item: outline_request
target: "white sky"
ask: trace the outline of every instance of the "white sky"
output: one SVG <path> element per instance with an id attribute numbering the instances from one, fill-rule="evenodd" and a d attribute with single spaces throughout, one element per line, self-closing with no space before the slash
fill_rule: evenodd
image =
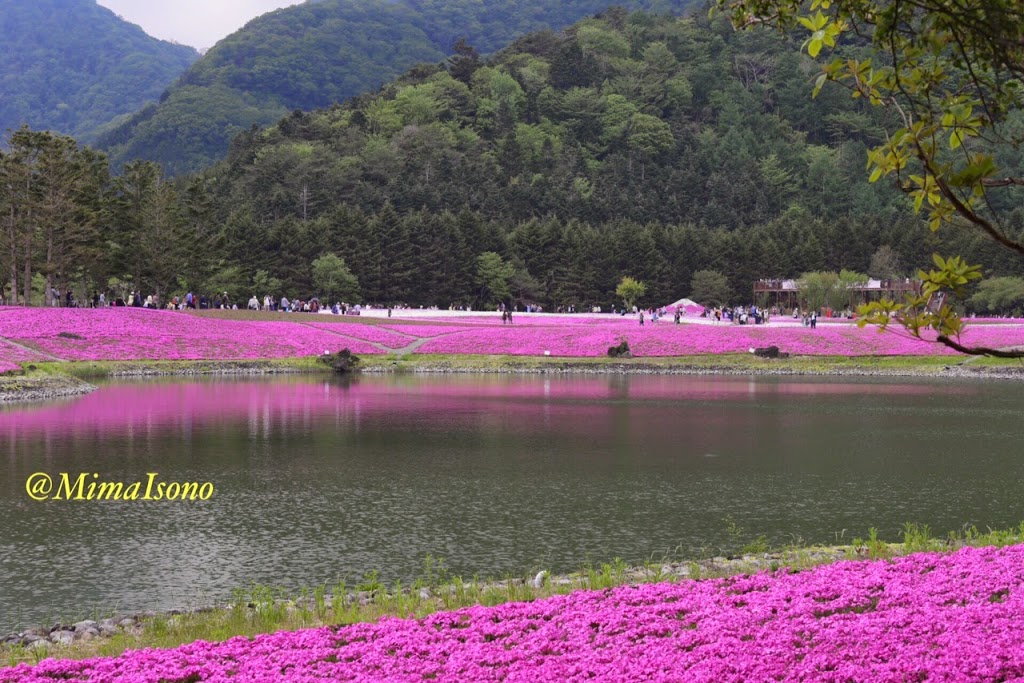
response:
<path id="1" fill-rule="evenodd" d="M 299 4 L 299 0 L 97 0 L 98 4 L 108 8 L 129 22 L 141 26 L 149 35 L 202 49 L 212 47 L 217 41 L 233 32 L 255 17 L 278 8 Z"/>

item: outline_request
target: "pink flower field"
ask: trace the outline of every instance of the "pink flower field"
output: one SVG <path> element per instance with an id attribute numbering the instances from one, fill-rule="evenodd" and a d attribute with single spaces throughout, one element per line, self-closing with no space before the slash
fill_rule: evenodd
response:
<path id="1" fill-rule="evenodd" d="M 27 309 L 7 308 L 0 310 L 0 337 L 38 350 L 64 360 L 226 360 L 297 357 L 322 354 L 326 350 L 333 352 L 345 347 L 358 354 L 382 353 L 381 349 L 368 342 L 355 339 L 345 339 L 326 331 L 288 321 L 274 322 L 225 320 L 174 312 L 139 309 Z"/>
<path id="2" fill-rule="evenodd" d="M 983 682 L 1021 680 L 1024 670 L 1024 546 L 966 549 L 949 554 L 922 553 L 890 561 L 842 562 L 796 573 L 785 570 L 724 579 L 628 586 L 597 592 L 581 592 L 530 602 L 471 608 L 412 619 L 279 633 L 212 644 L 201 641 L 174 649 L 131 651 L 117 657 L 79 661 L 51 660 L 0 670 L 0 683 L 40 683 L 66 679 L 88 683 L 157 683 L 161 681 L 523 681 L 686 681 L 716 683 L 748 681 L 880 682 L 915 681 Z"/>
<path id="3" fill-rule="evenodd" d="M 798 325 L 744 326 L 691 321 L 678 326 L 667 320 L 641 327 L 633 317 L 603 316 L 521 316 L 514 325 L 495 324 L 491 319 L 459 319 L 448 324 L 390 322 L 383 324 L 344 321 L 305 314 L 282 314 L 279 321 L 228 319 L 186 313 L 137 309 L 32 309 L 6 308 L 0 310 L 0 368 L 15 369 L 19 363 L 47 360 L 229 360 L 310 356 L 349 348 L 355 354 L 368 355 L 392 352 L 424 339 L 416 354 L 548 355 L 558 357 L 605 357 L 608 347 L 627 339 L 634 356 L 645 357 L 745 353 L 751 348 L 774 345 L 793 355 L 892 356 L 903 355 L 956 355 L 944 346 L 908 338 L 900 329 L 879 333 L 877 329 L 837 322 L 814 330 Z M 1024 324 L 985 324 L 968 327 L 963 343 L 997 347 L 1024 346 Z"/>

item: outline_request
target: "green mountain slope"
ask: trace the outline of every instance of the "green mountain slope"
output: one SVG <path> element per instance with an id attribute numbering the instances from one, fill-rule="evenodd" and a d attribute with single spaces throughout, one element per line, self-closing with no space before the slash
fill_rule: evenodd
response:
<path id="1" fill-rule="evenodd" d="M 890 244 L 906 267 L 926 262 L 939 237 L 920 240 L 926 231 L 899 192 L 886 183 L 867 184 L 864 169 L 867 147 L 882 139 L 880 111 L 831 86 L 810 98 L 815 68 L 786 39 L 768 31 L 735 33 L 726 23 L 699 14 L 687 20 L 611 11 L 560 34 L 541 33 L 522 38 L 484 64 L 457 58 L 445 68 L 418 68 L 380 91 L 328 109 L 289 115 L 272 128 L 237 138 L 226 161 L 203 174 L 226 231 L 220 256 L 243 271 L 279 277 L 288 292 L 311 291 L 310 262 L 330 251 L 346 258 L 368 301 L 433 305 L 488 302 L 481 256 L 494 251 L 514 270 L 504 275 L 515 299 L 546 305 L 612 305 L 617 281 L 626 274 L 648 283 L 647 303 L 665 303 L 689 292 L 693 273 L 710 267 L 728 276 L 733 301 L 749 301 L 754 280 L 826 269 L 866 271 L 878 246 Z M 1010 222 L 1014 232 L 1024 227 L 1024 211 L 1018 210 Z M 975 245 L 965 244 L 954 251 L 980 255 Z"/>
<path id="2" fill-rule="evenodd" d="M 222 158 L 232 137 L 254 125 L 269 125 L 288 112 L 328 106 L 388 83 L 416 63 L 438 63 L 450 54 L 456 39 L 463 37 L 480 52 L 491 53 L 525 32 L 542 28 L 566 26 L 605 7 L 609 0 L 574 0 L 556 3 L 542 0 L 325 0 L 277 10 L 252 21 L 246 27 L 218 43 L 179 80 L 159 105 L 147 108 L 98 141 L 118 164 L 137 157 L 158 161 L 172 174 L 195 170 Z M 632 0 L 621 4 L 679 12 L 694 0 Z"/>
<path id="3" fill-rule="evenodd" d="M 200 56 L 194 49 L 151 38 L 138 27 L 124 21 L 92 0 L 0 0 L 0 132 L 27 124 L 36 129 L 48 129 L 90 140 L 96 136 L 97 130 L 117 117 L 137 111 L 145 102 L 156 100 L 169 84 Z"/>

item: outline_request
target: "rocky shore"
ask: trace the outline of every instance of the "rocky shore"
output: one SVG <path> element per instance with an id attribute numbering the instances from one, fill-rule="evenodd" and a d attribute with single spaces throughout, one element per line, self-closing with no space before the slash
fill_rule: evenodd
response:
<path id="1" fill-rule="evenodd" d="M 97 389 L 94 385 L 77 378 L 65 375 L 49 375 L 21 376 L 16 375 L 0 377 L 0 403 L 44 401 L 87 394 Z"/>
<path id="2" fill-rule="evenodd" d="M 838 561 L 867 558 L 867 551 L 864 547 L 836 546 L 832 547 L 813 547 L 735 556 L 719 556 L 696 561 L 652 563 L 646 566 L 606 565 L 596 570 L 605 582 L 614 585 L 722 577 L 762 571 L 773 571 L 786 567 L 796 570 Z M 147 627 L 159 620 L 165 623 L 194 616 L 237 609 L 237 605 L 220 605 L 191 610 L 174 610 L 115 615 L 101 620 L 84 620 L 73 623 L 56 623 L 49 627 L 38 627 L 10 633 L 0 638 L 0 649 L 54 650 L 59 655 L 60 649 L 120 635 L 141 636 Z M 593 578 L 582 572 L 554 576 L 543 570 L 531 578 L 517 578 L 456 585 L 452 583 L 404 589 L 402 595 L 424 601 L 434 601 L 437 608 L 444 608 L 444 596 L 478 589 L 481 594 L 491 589 L 508 590 L 510 586 L 533 591 L 538 595 L 606 586 L 590 584 Z M 356 591 L 347 593 L 340 603 L 346 606 L 370 606 L 384 598 L 395 597 L 384 589 L 378 591 Z M 302 605 L 302 599 L 283 602 L 282 606 L 285 610 L 313 609 L 313 599 L 307 597 Z M 903 546 L 887 544 L 885 554 L 895 556 L 903 553 Z M 248 610 L 266 609 L 266 605 L 249 603 L 242 606 Z M 323 599 L 328 606 L 334 602 L 334 596 L 327 594 Z"/>
<path id="3" fill-rule="evenodd" d="M 962 362 L 931 366 L 878 367 L 868 363 L 861 365 L 841 365 L 825 360 L 803 363 L 782 359 L 765 360 L 758 363 L 722 364 L 704 364 L 666 359 L 662 362 L 633 361 L 616 363 L 508 356 L 498 358 L 474 357 L 441 360 L 408 358 L 398 361 L 365 357 L 358 371 L 367 374 L 513 374 L 536 375 L 627 375 L 770 376 L 814 377 L 885 377 L 1024 380 L 1024 364 L 994 367 Z M 67 364 L 69 374 L 37 374 L 0 376 L 0 403 L 43 401 L 88 394 L 98 387 L 80 378 L 138 378 L 210 376 L 254 376 L 322 373 L 329 372 L 324 366 L 271 360 L 209 361 L 196 361 L 104 363 L 96 367 L 88 363 Z"/>
<path id="4" fill-rule="evenodd" d="M 506 358 L 501 364 L 483 365 L 445 361 L 381 362 L 372 360 L 360 366 L 360 372 L 368 374 L 528 374 L 551 375 L 626 375 L 772 376 L 815 377 L 882 377 L 991 379 L 1024 380 L 1024 365 L 1013 367 L 992 367 L 956 364 L 931 367 L 906 367 L 838 366 L 830 367 L 827 361 L 808 367 L 789 365 L 786 360 L 767 361 L 762 365 L 711 365 L 691 364 L 684 361 L 677 364 L 666 364 L 638 362 L 622 363 L 593 363 L 539 359 L 532 361 L 528 358 L 512 360 Z"/>
<path id="5" fill-rule="evenodd" d="M 324 373 L 326 369 L 309 366 L 300 366 L 267 360 L 252 360 L 248 361 L 183 361 L 159 363 L 131 362 L 104 365 L 99 369 L 93 369 L 87 362 L 73 368 L 68 362 L 68 373 L 42 374 L 28 374 L 0 376 L 0 403 L 45 401 L 87 394 L 99 388 L 76 374 L 90 379 L 125 378 L 148 378 L 182 376 L 255 376 L 312 373 Z"/>

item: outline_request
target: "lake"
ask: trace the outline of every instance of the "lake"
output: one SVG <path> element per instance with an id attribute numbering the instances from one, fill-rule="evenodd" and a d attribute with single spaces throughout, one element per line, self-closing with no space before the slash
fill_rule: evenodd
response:
<path id="1" fill-rule="evenodd" d="M 0 632 L 101 612 L 176 608 L 227 600 L 232 589 L 258 582 L 292 590 L 347 578 L 350 585 L 373 569 L 388 583 L 422 576 L 426 556 L 440 557 L 454 576 L 524 575 L 545 567 L 559 573 L 621 557 L 631 563 L 734 552 L 763 534 L 771 544 L 846 542 L 876 526 L 887 540 L 897 540 L 904 522 L 925 523 L 941 534 L 967 524 L 1004 529 L 1024 521 L 1024 385 L 1012 382 L 873 379 L 661 376 L 444 376 L 301 377 L 112 383 L 83 398 L 0 410 Z M 25 481 L 36 472 L 98 475 L 97 480 L 134 482 L 156 473 L 162 481 L 212 482 L 215 491 L 208 501 L 32 501 Z"/>

